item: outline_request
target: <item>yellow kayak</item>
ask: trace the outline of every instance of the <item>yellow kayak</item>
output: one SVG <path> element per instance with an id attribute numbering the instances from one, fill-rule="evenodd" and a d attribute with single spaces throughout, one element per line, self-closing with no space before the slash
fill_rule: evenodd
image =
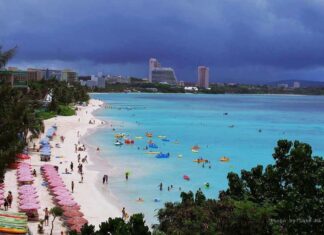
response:
<path id="1" fill-rule="evenodd" d="M 149 152 L 145 152 L 145 154 L 159 154 L 160 152 L 151 151 Z"/>

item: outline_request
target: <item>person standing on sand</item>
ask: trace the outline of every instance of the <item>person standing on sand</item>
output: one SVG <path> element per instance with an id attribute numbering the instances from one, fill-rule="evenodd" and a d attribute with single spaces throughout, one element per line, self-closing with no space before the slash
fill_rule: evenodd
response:
<path id="1" fill-rule="evenodd" d="M 73 171 L 73 161 L 72 163 L 71 161 L 70 166 L 71 171 Z"/>
<path id="2" fill-rule="evenodd" d="M 125 210 L 125 207 L 123 207 L 122 212 L 122 219 L 126 220 L 125 219 L 127 218 L 127 214 Z"/>
<path id="3" fill-rule="evenodd" d="M 11 207 L 11 206 L 13 199 L 12 193 L 13 192 L 9 191 L 7 197 L 7 199 L 8 203 L 10 209 Z"/>
<path id="4" fill-rule="evenodd" d="M 73 194 L 74 191 L 74 181 L 72 181 L 71 184 L 71 190 Z"/>
<path id="5" fill-rule="evenodd" d="M 48 226 L 49 222 L 49 212 L 47 206 L 44 210 L 45 214 L 44 218 L 45 226 Z"/>

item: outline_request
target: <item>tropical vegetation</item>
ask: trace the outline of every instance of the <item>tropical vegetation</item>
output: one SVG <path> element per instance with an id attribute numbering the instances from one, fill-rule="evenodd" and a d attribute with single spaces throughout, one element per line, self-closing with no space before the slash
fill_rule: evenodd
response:
<path id="1" fill-rule="evenodd" d="M 16 154 L 23 152 L 30 138 L 38 137 L 40 133 L 44 131 L 43 120 L 58 115 L 74 115 L 76 111 L 72 108 L 72 104 L 82 102 L 87 102 L 89 97 L 84 87 L 77 83 L 71 84 L 53 79 L 45 81 L 46 80 L 30 82 L 27 89 L 22 89 L 14 88 L 4 83 L 0 85 L 0 183 L 4 178 L 4 174 L 7 167 L 16 160 Z M 16 47 L 6 51 L 2 51 L 0 46 L 0 69 L 4 67 L 9 59 L 15 54 Z M 50 94 L 52 99 L 48 103 L 44 102 L 44 97 Z"/>

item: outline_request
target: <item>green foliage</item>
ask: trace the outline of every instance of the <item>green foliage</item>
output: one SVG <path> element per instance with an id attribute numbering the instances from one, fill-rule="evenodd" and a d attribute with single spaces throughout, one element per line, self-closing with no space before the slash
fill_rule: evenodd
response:
<path id="1" fill-rule="evenodd" d="M 17 47 L 12 48 L 6 51 L 2 51 L 2 47 L 0 45 L 0 69 L 4 67 L 5 67 L 5 66 L 10 59 L 15 55 L 17 48 Z"/>
<path id="2" fill-rule="evenodd" d="M 91 234 L 100 235 L 150 235 L 149 227 L 145 225 L 144 217 L 143 214 L 135 214 L 130 217 L 129 222 L 125 222 L 122 218 L 109 218 L 108 221 L 102 222 L 99 226 L 99 230 L 97 231 L 93 231 L 95 230 L 93 225 L 89 225 L 87 224 L 82 227 L 81 231 L 81 235 L 93 235 Z M 71 232 L 70 234 L 76 234 L 75 232 Z"/>
<path id="3" fill-rule="evenodd" d="M 55 117 L 57 115 L 56 112 L 52 111 L 49 111 L 41 110 L 36 112 L 36 117 L 37 117 L 43 120 L 49 119 Z"/>
<path id="4" fill-rule="evenodd" d="M 31 105 L 30 104 L 30 100 L 21 90 L 13 89 L 11 87 L 3 85 L 4 86 L 0 86 L 0 181 L 2 181 L 5 172 L 5 168 L 11 163 L 15 162 L 15 157 L 17 153 L 21 152 L 26 145 L 27 141 L 27 137 L 28 133 L 31 133 L 31 136 L 38 136 L 43 130 L 43 124 L 41 119 L 37 118 Z"/>
<path id="5" fill-rule="evenodd" d="M 81 230 L 81 235 L 94 235 L 95 233 L 95 226 L 93 225 L 88 225 L 87 223 L 85 224 L 84 224 Z"/>
<path id="6" fill-rule="evenodd" d="M 76 114 L 74 113 L 76 113 L 74 109 L 69 106 L 61 105 L 59 105 L 58 111 L 58 115 L 65 116 L 71 116 Z"/>
<path id="7" fill-rule="evenodd" d="M 51 228 L 50 235 L 54 234 L 53 233 L 54 226 L 54 222 L 56 218 L 56 217 L 64 215 L 63 214 L 63 209 L 60 207 L 54 207 L 50 209 L 50 213 L 54 216 L 53 217 Z"/>
<path id="8" fill-rule="evenodd" d="M 193 192 L 181 193 L 182 203 L 167 203 L 158 213 L 159 224 L 157 228 L 167 234 L 263 234 L 324 234 L 324 205 L 323 201 L 324 195 L 323 186 L 324 180 L 324 160 L 320 157 L 313 157 L 311 146 L 297 141 L 293 142 L 285 140 L 279 140 L 273 155 L 275 161 L 275 165 L 268 165 L 265 169 L 261 166 L 256 166 L 249 171 L 241 170 L 241 176 L 232 172 L 228 174 L 229 188 L 225 191 L 221 192 L 218 200 L 212 199 L 207 200 L 200 190 L 194 196 Z"/>

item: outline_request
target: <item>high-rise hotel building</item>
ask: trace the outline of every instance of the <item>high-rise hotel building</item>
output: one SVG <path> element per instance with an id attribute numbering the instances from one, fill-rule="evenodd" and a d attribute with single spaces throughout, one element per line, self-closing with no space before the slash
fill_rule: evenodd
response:
<path id="1" fill-rule="evenodd" d="M 198 79 L 197 86 L 200 87 L 207 89 L 209 86 L 209 68 L 205 66 L 198 66 Z"/>
<path id="2" fill-rule="evenodd" d="M 149 61 L 149 74 L 148 78 L 149 82 L 154 83 L 166 83 L 171 85 L 175 85 L 178 83 L 177 82 L 174 70 L 171 68 L 169 68 L 161 67 L 160 63 L 155 58 L 151 58 Z"/>

